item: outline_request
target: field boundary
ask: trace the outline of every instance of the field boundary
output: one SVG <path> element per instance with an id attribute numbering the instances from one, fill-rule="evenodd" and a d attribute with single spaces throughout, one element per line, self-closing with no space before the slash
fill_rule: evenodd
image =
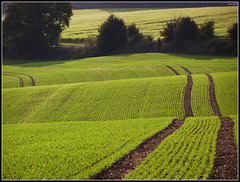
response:
<path id="1" fill-rule="evenodd" d="M 9 74 L 7 73 L 14 74 L 25 75 L 29 77 L 30 78 L 32 82 L 32 86 L 35 86 L 35 82 L 32 76 L 31 76 L 27 74 L 22 73 L 8 72 L 3 72 L 5 73 Z"/>
<path id="2" fill-rule="evenodd" d="M 183 125 L 185 120 L 180 120 L 174 119 L 170 125 L 163 130 L 158 132 L 151 137 L 146 140 L 136 148 L 113 164 L 108 168 L 103 170 L 89 178 L 92 179 L 122 179 L 130 172 L 136 168 L 136 166 L 140 164 L 149 154 L 153 152 L 164 139 L 178 129 Z"/>
<path id="3" fill-rule="evenodd" d="M 17 77 L 19 79 L 20 83 L 20 87 L 21 87 L 25 86 L 23 84 L 23 80 L 20 76 L 9 74 L 7 74 L 3 73 L 3 75 Z"/>

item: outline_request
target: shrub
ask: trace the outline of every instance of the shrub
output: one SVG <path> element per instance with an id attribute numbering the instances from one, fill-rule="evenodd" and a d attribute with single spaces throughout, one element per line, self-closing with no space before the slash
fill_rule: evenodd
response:
<path id="1" fill-rule="evenodd" d="M 167 24 L 163 31 L 160 31 L 161 36 L 163 36 L 165 41 L 173 40 L 182 41 L 194 39 L 198 37 L 198 27 L 194 20 L 192 18 L 188 17 L 180 17 L 177 19 L 175 19 L 168 23 Z"/>
<path id="2" fill-rule="evenodd" d="M 116 17 L 114 16 L 116 15 L 111 14 L 108 18 L 98 29 L 99 35 L 98 33 L 97 40 L 97 46 L 102 53 L 108 53 L 114 51 L 115 49 L 120 47 L 124 45 L 127 41 L 127 29 L 123 20 Z"/>
<path id="3" fill-rule="evenodd" d="M 132 24 L 128 26 L 127 25 L 127 30 L 128 40 L 131 41 L 135 36 L 139 34 L 139 30 L 134 23 Z"/>
<path id="4" fill-rule="evenodd" d="M 230 27 L 229 27 L 227 31 L 229 34 L 232 41 L 237 41 L 237 23 L 235 23 Z"/>
<path id="5" fill-rule="evenodd" d="M 200 25 L 199 31 L 199 35 L 200 39 L 207 40 L 213 39 L 215 37 L 214 28 L 214 21 L 209 21 L 207 22 L 206 22 Z"/>

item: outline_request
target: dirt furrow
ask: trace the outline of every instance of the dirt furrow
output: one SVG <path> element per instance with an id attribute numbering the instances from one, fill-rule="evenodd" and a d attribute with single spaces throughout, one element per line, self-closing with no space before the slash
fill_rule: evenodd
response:
<path id="1" fill-rule="evenodd" d="M 191 71 L 190 71 L 186 68 L 182 66 L 179 67 L 183 68 L 188 74 L 192 74 Z"/>
<path id="2" fill-rule="evenodd" d="M 8 72 L 3 72 L 6 73 L 17 74 L 21 75 L 25 75 L 29 77 L 30 77 L 30 78 L 32 82 L 32 86 L 35 86 L 35 82 L 32 76 L 22 73 Z"/>
<path id="3" fill-rule="evenodd" d="M 184 100 L 185 118 L 186 117 L 193 117 L 193 114 L 191 106 L 191 91 L 193 83 L 192 77 L 189 74 L 187 77 L 187 85 L 185 89 Z"/>
<path id="4" fill-rule="evenodd" d="M 218 132 L 218 137 L 216 147 L 216 157 L 214 161 L 214 165 L 211 176 L 210 175 L 209 179 L 237 179 L 237 173 L 238 169 L 237 162 L 237 148 L 235 143 L 233 127 L 234 127 L 234 123 L 230 118 L 226 117 L 222 117 L 221 120 L 221 127 Z"/>
<path id="5" fill-rule="evenodd" d="M 179 75 L 179 74 L 176 70 L 171 67 L 167 65 L 166 66 L 170 69 L 177 75 Z"/>
<path id="6" fill-rule="evenodd" d="M 209 90 L 210 101 L 213 111 L 215 115 L 221 117 L 221 115 L 219 107 L 217 103 L 216 98 L 215 92 L 213 79 L 211 75 L 207 74 L 206 74 L 208 77 L 210 83 Z"/>
<path id="7" fill-rule="evenodd" d="M 19 79 L 20 83 L 20 87 L 23 87 L 23 79 L 21 77 L 14 75 L 8 74 L 4 74 L 3 72 L 3 75 L 11 76 L 16 77 Z"/>
<path id="8" fill-rule="evenodd" d="M 211 105 L 215 115 L 219 117 L 221 121 L 221 126 L 218 132 L 218 135 L 216 147 L 216 157 L 214 161 L 214 166 L 212 170 L 212 174 L 209 177 L 209 179 L 236 179 L 238 178 L 237 170 L 238 172 L 237 165 L 237 148 L 235 143 L 234 132 L 234 121 L 227 117 L 222 117 L 220 110 L 217 103 L 215 94 L 214 85 L 213 79 L 211 75 L 207 74 L 206 75 L 208 76 L 210 83 L 209 92 Z"/>
<path id="9" fill-rule="evenodd" d="M 174 120 L 168 127 L 152 136 L 152 137 L 146 140 L 135 149 L 125 156 L 116 162 L 110 167 L 107 169 L 103 170 L 100 172 L 91 177 L 90 179 L 123 179 L 128 173 L 136 168 L 136 166 L 140 164 L 148 155 L 149 154 L 153 152 L 157 147 L 164 139 L 182 126 L 184 122 L 184 120 Z"/>

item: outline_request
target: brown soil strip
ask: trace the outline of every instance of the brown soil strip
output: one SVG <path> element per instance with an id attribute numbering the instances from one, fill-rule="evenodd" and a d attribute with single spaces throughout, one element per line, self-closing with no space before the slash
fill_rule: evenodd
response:
<path id="1" fill-rule="evenodd" d="M 225 117 L 221 118 L 221 127 L 218 132 L 218 137 L 216 147 L 216 157 L 214 161 L 214 166 L 212 172 L 212 173 L 209 177 L 209 179 L 238 179 L 238 175 L 237 156 L 237 148 L 235 142 L 233 127 L 234 127 L 234 122 L 229 118 L 223 118 Z"/>
<path id="2" fill-rule="evenodd" d="M 128 173 L 136 168 L 136 166 L 140 164 L 148 155 L 149 154 L 153 152 L 164 139 L 182 126 L 184 122 L 184 120 L 174 120 L 168 127 L 152 136 L 152 137 L 146 140 L 135 149 L 132 151 L 127 155 L 120 159 L 107 169 L 105 169 L 91 177 L 90 179 L 123 179 Z"/>
<path id="3" fill-rule="evenodd" d="M 220 117 L 221 117 L 221 115 L 219 107 L 217 103 L 216 98 L 214 86 L 213 79 L 211 75 L 207 74 L 205 75 L 207 75 L 210 82 L 210 83 L 209 89 L 210 101 L 214 114 Z"/>
<path id="4" fill-rule="evenodd" d="M 16 74 L 25 75 L 29 77 L 30 77 L 30 78 L 32 82 L 32 86 L 35 86 L 35 82 L 32 76 L 25 74 L 21 73 L 9 72 L 3 72 L 5 73 L 9 73 Z"/>
<path id="5" fill-rule="evenodd" d="M 182 66 L 179 67 L 183 68 L 188 74 L 192 74 L 188 69 Z"/>
<path id="6" fill-rule="evenodd" d="M 191 106 L 191 91 L 193 83 L 192 77 L 189 74 L 187 77 L 187 85 L 185 89 L 184 101 L 185 117 L 193 117 L 193 114 Z"/>
<path id="7" fill-rule="evenodd" d="M 23 81 L 21 77 L 15 75 L 7 74 L 2 74 L 4 75 L 17 77 L 19 79 L 20 83 L 20 87 L 23 87 Z"/>
<path id="8" fill-rule="evenodd" d="M 177 75 L 179 75 L 179 74 L 176 70 L 171 67 L 167 65 L 166 66 L 170 69 Z"/>
<path id="9" fill-rule="evenodd" d="M 208 76 L 210 83 L 209 92 L 211 105 L 214 112 L 220 119 L 221 121 L 221 126 L 218 132 L 218 135 L 216 147 L 216 157 L 214 161 L 214 166 L 212 172 L 212 173 L 209 177 L 209 179 L 237 179 L 237 170 L 238 172 L 237 165 L 237 148 L 235 143 L 234 132 L 234 123 L 230 118 L 226 117 L 222 117 L 220 110 L 217 103 L 215 93 L 213 79 L 211 75 L 207 74 L 206 75 Z"/>

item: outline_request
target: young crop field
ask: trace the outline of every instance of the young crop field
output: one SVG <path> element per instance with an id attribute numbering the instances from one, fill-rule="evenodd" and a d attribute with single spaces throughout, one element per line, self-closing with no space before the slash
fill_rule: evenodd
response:
<path id="1" fill-rule="evenodd" d="M 210 117 L 190 117 L 186 119 L 184 125 L 180 129 L 176 131 L 162 142 L 154 152 L 150 155 L 133 171 L 124 179 L 168 179 L 166 180 L 175 179 L 207 179 L 210 173 L 213 166 L 217 136 L 218 129 L 220 128 L 220 119 L 215 116 Z"/>
<path id="2" fill-rule="evenodd" d="M 73 12 L 74 14 L 71 19 L 70 23 L 70 27 L 63 32 L 62 37 L 64 39 L 85 39 L 89 36 L 97 35 L 98 33 L 97 29 L 107 18 L 111 13 L 123 19 L 126 25 L 131 25 L 129 24 L 135 23 L 140 30 L 144 35 L 152 35 L 157 39 L 160 35 L 159 31 L 162 31 L 167 22 L 174 19 L 180 16 L 187 16 L 192 17 L 197 24 L 201 24 L 207 21 L 211 21 L 211 20 L 215 22 L 215 29 L 216 35 L 221 36 L 227 36 L 227 30 L 233 23 L 237 23 L 237 19 L 238 9 L 236 5 L 231 7 L 211 7 L 189 8 L 179 8 L 169 9 L 165 8 L 139 9 L 140 8 L 132 9 L 128 8 L 124 9 L 96 9 L 74 10 Z"/>
<path id="3" fill-rule="evenodd" d="M 236 168 L 230 160 L 238 159 L 231 153 L 237 153 L 233 150 L 238 143 L 238 57 L 201 56 L 155 53 L 139 53 L 97 57 L 63 61 L 27 62 L 15 64 L 2 64 L 2 172 L 4 180 L 9 179 L 93 179 L 98 173 L 101 179 L 116 179 L 100 175 L 106 171 L 110 174 L 116 172 L 110 171 L 115 167 L 120 179 L 236 179 L 237 175 L 233 172 Z M 220 111 L 220 116 L 215 112 L 216 108 L 212 104 L 216 101 L 215 105 Z M 117 165 L 122 161 L 122 168 Z M 212 75 L 212 80 L 208 78 Z M 19 86 L 22 81 L 23 86 Z"/>
<path id="4" fill-rule="evenodd" d="M 183 118 L 185 113 L 184 112 L 183 104 L 184 90 L 187 80 L 185 74 L 177 77 L 176 76 L 149 78 L 120 80 L 116 81 L 96 82 L 46 86 L 35 87 L 15 88 L 3 89 L 3 124 L 16 123 L 30 123 L 49 122 L 72 121 L 92 121 L 115 120 L 133 119 L 138 118 L 171 117 L 176 117 Z"/>
<path id="5" fill-rule="evenodd" d="M 70 122 L 42 123 L 31 124 L 3 125 L 3 168 L 2 170 L 4 179 L 87 179 L 92 175 L 116 161 L 124 155 L 132 150 L 145 140 L 157 132 L 162 130 L 170 124 L 174 118 L 147 118 L 143 119 L 93 122 L 84 121 Z"/>
<path id="6" fill-rule="evenodd" d="M 214 114 L 210 103 L 209 90 L 209 81 L 207 76 L 202 74 L 193 74 L 192 76 L 193 80 L 193 84 L 191 94 L 191 104 L 193 112 L 193 115 L 197 117 L 204 116 L 214 116 Z"/>
<path id="7" fill-rule="evenodd" d="M 189 56 L 174 54 L 152 53 L 141 53 L 137 54 L 127 54 L 111 56 L 106 56 L 73 60 L 40 62 L 3 65 L 2 67 L 3 73 L 9 73 L 7 72 L 15 73 L 15 75 L 23 78 L 24 86 L 32 86 L 31 79 L 25 75 L 19 75 L 22 73 L 32 76 L 37 86 L 44 85 L 51 85 L 71 83 L 88 82 L 103 81 L 136 78 L 144 78 L 176 75 L 173 71 L 166 66 L 169 66 L 176 70 L 180 75 L 184 74 L 184 75 L 188 74 L 181 66 L 185 67 L 195 74 L 202 74 L 214 72 L 237 71 L 237 58 L 235 57 L 200 56 Z M 19 84 L 16 83 L 18 79 L 16 77 L 14 83 L 12 77 L 3 74 L 3 88 L 10 88 L 19 87 Z"/>
<path id="8" fill-rule="evenodd" d="M 236 115 L 238 111 L 238 107 L 237 103 L 238 97 L 238 86 L 237 88 L 238 82 L 238 72 L 227 72 L 223 73 L 219 72 L 220 73 L 211 73 L 211 74 L 213 78 L 216 95 L 217 102 L 219 106 L 222 116 L 226 117 L 229 115 Z"/>

